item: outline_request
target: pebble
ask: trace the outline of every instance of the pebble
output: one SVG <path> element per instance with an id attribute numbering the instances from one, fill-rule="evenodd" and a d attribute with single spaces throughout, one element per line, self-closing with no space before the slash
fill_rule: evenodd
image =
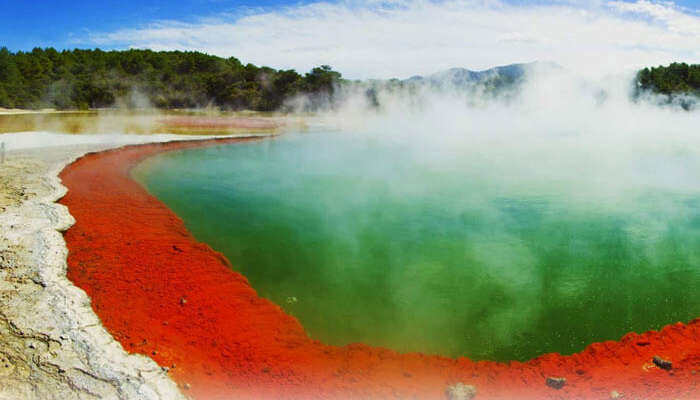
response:
<path id="1" fill-rule="evenodd" d="M 546 385 L 554 389 L 561 389 L 565 386 L 567 381 L 566 378 L 560 377 L 547 377 L 546 380 Z"/>
<path id="2" fill-rule="evenodd" d="M 470 400 L 476 397 L 477 391 L 476 387 L 471 385 L 466 385 L 460 382 L 452 386 L 449 386 L 446 391 L 446 395 L 448 400 Z"/>
<path id="3" fill-rule="evenodd" d="M 658 355 L 653 357 L 653 363 L 658 367 L 665 370 L 671 370 L 672 368 L 672 362 L 664 359 L 658 356 Z"/>

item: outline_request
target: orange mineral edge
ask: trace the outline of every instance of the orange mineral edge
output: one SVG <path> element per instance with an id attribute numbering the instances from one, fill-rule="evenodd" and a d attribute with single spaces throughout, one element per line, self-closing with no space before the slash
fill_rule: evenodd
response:
<path id="1" fill-rule="evenodd" d="M 456 359 L 419 353 L 401 354 L 389 349 L 356 344 L 339 347 L 327 345 L 308 337 L 300 323 L 278 306 L 258 296 L 245 277 L 231 269 L 230 261 L 190 235 L 181 219 L 130 177 L 130 170 L 147 157 L 167 151 L 265 139 L 231 138 L 223 139 L 138 145 L 86 155 L 64 169 L 60 176 L 69 193 L 61 200 L 78 222 L 64 234 L 68 249 L 68 278 L 91 296 L 93 308 L 107 329 L 129 352 L 147 355 L 167 370 L 184 394 L 195 399 L 419 399 L 470 398 L 472 389 L 476 390 L 476 399 L 598 399 L 621 398 L 700 399 L 700 320 L 670 325 L 657 332 L 631 333 L 618 340 L 592 344 L 579 353 L 568 356 L 550 353 L 524 363 L 473 362 L 465 357 Z"/>

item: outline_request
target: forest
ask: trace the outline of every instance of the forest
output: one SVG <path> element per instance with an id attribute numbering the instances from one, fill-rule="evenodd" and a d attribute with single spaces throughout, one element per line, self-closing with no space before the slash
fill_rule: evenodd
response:
<path id="1" fill-rule="evenodd" d="M 325 104 L 332 104 L 338 87 L 357 84 L 343 79 L 340 73 L 325 65 L 314 68 L 303 75 L 293 70 L 280 70 L 243 63 L 234 57 L 224 58 L 193 51 L 174 51 L 128 50 L 123 51 L 83 50 L 63 50 L 35 48 L 30 52 L 12 52 L 4 47 L 0 49 L 0 107 L 31 109 L 53 108 L 61 110 L 110 108 L 115 107 L 153 107 L 165 109 L 181 109 L 213 106 L 225 110 L 285 111 L 290 108 L 290 101 L 300 97 L 306 100 L 301 109 L 314 110 Z M 646 92 L 664 94 L 672 101 L 678 96 L 682 97 L 681 105 L 686 109 L 700 94 L 700 65 L 674 63 L 667 66 L 644 68 L 637 73 L 635 98 Z M 369 84 L 366 95 L 376 103 L 373 86 Z M 391 80 L 402 86 L 416 82 Z"/>
<path id="2" fill-rule="evenodd" d="M 643 90 L 649 90 L 653 92 L 669 95 L 676 94 L 683 94 L 700 96 L 700 64 L 689 65 L 685 63 L 673 63 L 668 66 L 661 66 L 649 68 L 645 68 L 639 71 L 637 75 L 637 86 Z"/>
<path id="3" fill-rule="evenodd" d="M 237 58 L 223 58 L 197 52 L 134 50 L 119 51 L 85 50 L 70 50 L 58 51 L 52 48 L 36 48 L 29 52 L 11 52 L 3 46 L 0 50 L 0 107 L 32 109 L 50 108 L 63 109 L 91 109 L 123 106 L 127 107 L 188 108 L 214 106 L 227 110 L 247 110 L 269 111 L 283 109 L 286 101 L 300 95 L 319 103 L 333 96 L 334 88 L 342 76 L 327 65 L 320 66 L 303 75 L 293 70 L 280 70 L 241 63 Z"/>

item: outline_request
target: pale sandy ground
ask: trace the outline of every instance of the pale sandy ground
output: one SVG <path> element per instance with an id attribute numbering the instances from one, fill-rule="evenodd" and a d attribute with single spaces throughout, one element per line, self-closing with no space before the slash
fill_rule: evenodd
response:
<path id="1" fill-rule="evenodd" d="M 182 395 L 167 374 L 151 359 L 138 355 L 129 355 L 105 330 L 91 308 L 88 296 L 66 278 L 67 249 L 61 233 L 75 222 L 65 207 L 54 202 L 66 193 L 57 176 L 64 166 L 86 153 L 136 143 L 185 139 L 192 140 L 193 136 L 157 135 L 60 135 L 42 132 L 0 134 L 0 143 L 4 143 L 7 152 L 4 163 L 0 164 L 0 399 L 182 399 Z"/>
<path id="2" fill-rule="evenodd" d="M 60 113 L 62 112 L 52 109 L 35 110 L 17 109 L 9 109 L 0 107 L 0 115 L 4 115 L 25 114 L 35 114 L 56 113 Z"/>

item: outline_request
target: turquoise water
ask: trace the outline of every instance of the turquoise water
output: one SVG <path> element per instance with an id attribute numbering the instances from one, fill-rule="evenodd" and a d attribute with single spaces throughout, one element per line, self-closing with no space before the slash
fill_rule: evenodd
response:
<path id="1" fill-rule="evenodd" d="M 566 137 L 550 147 L 525 149 L 505 142 L 462 146 L 406 143 L 400 138 L 378 140 L 370 135 L 319 133 L 284 136 L 276 139 L 163 154 L 145 161 L 134 172 L 134 176 L 185 220 L 187 227 L 199 239 L 225 254 L 259 292 L 299 319 L 311 337 L 333 344 L 364 342 L 396 349 L 493 360 L 525 360 L 547 352 L 574 353 L 594 341 L 617 339 L 627 332 L 654 329 L 675 321 L 688 321 L 700 315 L 700 191 L 694 188 L 700 163 L 691 153 L 676 150 L 620 159 L 580 145 L 571 153 Z"/>

